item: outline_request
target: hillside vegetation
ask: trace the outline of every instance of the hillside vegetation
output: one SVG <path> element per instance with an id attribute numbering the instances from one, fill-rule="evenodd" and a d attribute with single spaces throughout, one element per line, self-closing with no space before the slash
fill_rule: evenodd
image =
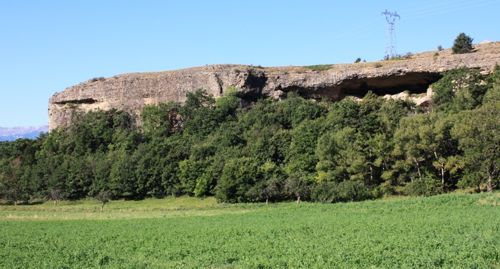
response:
<path id="1" fill-rule="evenodd" d="M 34 201 L 38 199 L 72 200 L 95 196 L 106 191 L 115 199 L 137 199 L 184 195 L 202 197 L 215 196 L 218 201 L 233 203 L 238 202 L 301 200 L 328 202 L 354 201 L 375 198 L 393 194 L 432 195 L 460 188 L 471 188 L 490 191 L 499 187 L 500 137 L 500 73 L 498 69 L 486 78 L 476 70 L 461 69 L 448 72 L 443 78 L 432 86 L 435 92 L 432 107 L 420 108 L 403 100 L 386 100 L 369 92 L 361 101 L 348 98 L 338 102 L 305 99 L 292 92 L 280 103 L 262 98 L 250 106 L 242 107 L 235 90 L 216 100 L 201 90 L 189 93 L 184 104 L 170 103 L 146 107 L 142 113 L 142 128 L 135 128 L 130 115 L 121 111 L 97 111 L 83 114 L 66 130 L 57 130 L 34 141 L 24 140 L 0 144 L 0 191 L 3 199 L 12 203 Z"/>
<path id="2" fill-rule="evenodd" d="M 233 205 L 217 204 L 212 200 L 198 200 L 192 198 L 134 201 L 112 201 L 103 213 L 98 202 L 64 202 L 56 206 L 51 203 L 31 206 L 0 206 L 0 268 L 246 268 L 495 268 L 500 266 L 500 197 L 498 192 L 471 195 L 449 194 L 426 198 L 407 198 L 349 203 L 325 204 L 314 203 L 242 204 Z M 143 216 L 138 219 L 128 219 L 135 216 Z"/>

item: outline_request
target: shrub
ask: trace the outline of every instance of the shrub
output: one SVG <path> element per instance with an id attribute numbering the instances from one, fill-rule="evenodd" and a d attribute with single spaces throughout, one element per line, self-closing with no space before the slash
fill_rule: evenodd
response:
<path id="1" fill-rule="evenodd" d="M 393 195 L 397 193 L 395 187 L 391 185 L 392 184 L 388 181 L 386 181 L 373 188 L 370 192 L 372 198 L 379 198 L 383 197 L 387 195 Z"/>
<path id="2" fill-rule="evenodd" d="M 438 59 L 439 55 L 438 51 L 437 53 L 436 51 L 433 55 L 433 60 L 436 61 Z"/>
<path id="3" fill-rule="evenodd" d="M 59 201 L 63 199 L 63 194 L 61 190 L 56 188 L 54 189 L 49 190 L 48 197 L 49 199 L 53 201 L 55 205 L 57 205 Z"/>
<path id="4" fill-rule="evenodd" d="M 403 55 L 399 54 L 393 55 L 394 56 L 387 55 L 384 57 L 384 61 L 397 60 L 404 60 L 411 59 L 413 57 L 413 53 L 411 52 L 407 52 L 407 53 Z"/>
<path id="5" fill-rule="evenodd" d="M 332 203 L 336 201 L 336 191 L 337 183 L 333 182 L 324 182 L 317 184 L 313 189 L 311 195 L 312 200 L 324 203 Z"/>
<path id="6" fill-rule="evenodd" d="M 333 182 L 324 182 L 316 185 L 311 194 L 311 198 L 316 201 L 330 203 L 337 202 L 360 201 L 372 198 L 372 195 L 366 186 L 362 182 L 358 181 L 351 180 L 347 180 L 339 183 Z"/>
<path id="7" fill-rule="evenodd" d="M 103 77 L 95 77 L 89 80 L 91 82 L 101 81 L 103 81 L 106 79 Z"/>
<path id="8" fill-rule="evenodd" d="M 345 202 L 350 201 L 360 201 L 365 200 L 371 198 L 370 193 L 368 189 L 362 182 L 358 181 L 353 181 L 350 180 L 339 183 L 337 187 L 337 200 Z"/>
<path id="9" fill-rule="evenodd" d="M 452 50 L 454 54 L 460 54 L 472 52 L 473 48 L 472 43 L 473 39 L 469 36 L 464 33 L 460 33 L 455 40 L 453 45 Z"/>
<path id="10" fill-rule="evenodd" d="M 443 192 L 443 188 L 438 180 L 434 176 L 427 174 L 420 180 L 416 180 L 407 184 L 404 188 L 404 192 L 406 195 L 417 196 L 430 196 L 439 194 Z"/>
<path id="11" fill-rule="evenodd" d="M 332 65 L 328 64 L 323 64 L 325 65 L 317 65 L 305 66 L 305 68 L 315 71 L 324 71 L 328 70 L 332 68 Z"/>
<path id="12" fill-rule="evenodd" d="M 30 198 L 30 197 L 26 192 L 13 188 L 15 189 L 10 189 L 4 192 L 3 195 L 5 197 L 3 197 L 9 204 L 13 204 L 16 205 L 20 203 L 23 204 L 29 203 L 28 202 Z"/>
<path id="13" fill-rule="evenodd" d="M 442 46 L 440 45 L 438 45 L 437 50 L 439 51 L 443 51 L 444 50 Z"/>
<path id="14" fill-rule="evenodd" d="M 111 199 L 111 192 L 107 191 L 101 191 L 96 195 L 95 199 L 101 202 L 101 211 L 103 211 L 104 205 L 110 201 Z"/>
<path id="15" fill-rule="evenodd" d="M 355 61 L 354 63 L 358 63 L 362 61 L 361 58 L 358 57 Z"/>

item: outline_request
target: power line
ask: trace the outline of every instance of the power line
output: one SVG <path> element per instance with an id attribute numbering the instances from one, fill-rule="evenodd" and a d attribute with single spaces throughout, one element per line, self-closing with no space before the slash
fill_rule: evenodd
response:
<path id="1" fill-rule="evenodd" d="M 493 3 L 495 1 L 487 0 L 479 0 L 472 2 L 464 1 L 460 2 L 447 4 L 439 6 L 433 7 L 429 7 L 412 12 L 410 15 L 404 18 L 411 20 L 419 18 L 452 13 L 456 11 L 473 8 L 486 6 Z"/>

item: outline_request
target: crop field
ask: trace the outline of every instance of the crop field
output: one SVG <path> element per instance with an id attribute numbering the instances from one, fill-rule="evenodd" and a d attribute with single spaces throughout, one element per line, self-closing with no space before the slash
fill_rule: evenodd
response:
<path id="1" fill-rule="evenodd" d="M 51 203 L 26 206 L 0 206 L 0 268 L 435 268 L 500 268 L 500 192 L 491 194 L 450 194 L 426 198 L 398 198 L 354 203 L 322 204 L 309 203 L 247 204 L 230 205 L 217 203 L 214 199 L 175 198 L 138 201 L 114 201 L 106 205 L 102 213 L 96 201 L 61 202 L 58 206 Z"/>

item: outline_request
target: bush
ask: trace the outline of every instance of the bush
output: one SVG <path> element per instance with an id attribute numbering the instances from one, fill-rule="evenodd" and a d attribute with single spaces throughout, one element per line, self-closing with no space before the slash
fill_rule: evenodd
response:
<path id="1" fill-rule="evenodd" d="M 321 65 L 316 65 L 306 66 L 304 67 L 313 71 L 325 71 L 331 69 L 333 66 L 329 64 L 325 64 Z"/>
<path id="2" fill-rule="evenodd" d="M 96 195 L 95 199 L 101 202 L 101 211 L 103 211 L 104 206 L 110 201 L 112 197 L 111 192 L 107 191 L 101 191 Z"/>
<path id="3" fill-rule="evenodd" d="M 91 82 L 101 81 L 103 81 L 106 79 L 103 77 L 95 77 L 89 80 Z"/>
<path id="4" fill-rule="evenodd" d="M 353 201 L 360 201 L 365 200 L 371 198 L 370 192 L 366 186 L 362 182 L 358 181 L 345 181 L 340 183 L 337 187 L 337 200 L 342 202 Z"/>
<path id="5" fill-rule="evenodd" d="M 337 183 L 333 182 L 323 182 L 321 183 L 316 185 L 313 189 L 311 195 L 312 200 L 319 202 L 326 203 L 332 203 L 336 201 L 336 191 Z"/>
<path id="6" fill-rule="evenodd" d="M 27 193 L 20 190 L 14 189 L 9 189 L 3 193 L 3 199 L 5 199 L 9 204 L 13 204 L 16 205 L 20 203 L 23 204 L 29 203 L 28 202 L 30 198 L 30 197 Z"/>
<path id="7" fill-rule="evenodd" d="M 393 187 L 389 181 L 386 181 L 377 186 L 372 189 L 371 189 L 370 193 L 372 198 L 379 198 L 383 197 L 387 195 L 392 195 L 396 194 L 396 190 L 394 186 Z"/>
<path id="8" fill-rule="evenodd" d="M 55 205 L 57 205 L 59 201 L 63 199 L 64 198 L 63 195 L 62 191 L 59 189 L 55 188 L 50 190 L 47 196 L 49 199 L 53 201 Z"/>
<path id="9" fill-rule="evenodd" d="M 407 52 L 407 53 L 403 55 L 399 54 L 394 55 L 390 56 L 391 55 L 387 55 L 384 57 L 384 61 L 395 60 L 404 60 L 411 59 L 413 57 L 413 53 L 411 52 Z"/>
<path id="10" fill-rule="evenodd" d="M 427 175 L 421 180 L 416 180 L 412 182 L 407 184 L 404 189 L 404 194 L 412 196 L 430 196 L 439 194 L 443 192 L 443 188 L 437 178 L 431 175 Z"/>
<path id="11" fill-rule="evenodd" d="M 473 40 L 473 39 L 464 33 L 460 33 L 455 40 L 453 45 L 452 50 L 454 54 L 460 54 L 472 52 L 473 48 L 472 44 Z"/>
<path id="12" fill-rule="evenodd" d="M 347 180 L 340 183 L 332 182 L 324 182 L 316 185 L 312 192 L 311 198 L 316 201 L 328 203 L 338 202 L 359 201 L 366 200 L 372 198 L 371 194 L 367 187 L 360 181 Z"/>

